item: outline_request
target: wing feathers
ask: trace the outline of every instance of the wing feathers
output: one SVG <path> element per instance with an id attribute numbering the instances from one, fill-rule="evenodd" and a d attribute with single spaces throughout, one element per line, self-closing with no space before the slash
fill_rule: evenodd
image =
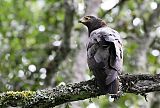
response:
<path id="1" fill-rule="evenodd" d="M 90 36 L 91 39 L 95 41 L 94 42 L 99 44 L 100 47 L 107 48 L 109 45 L 110 47 L 109 51 L 110 55 L 109 55 L 110 57 L 110 63 L 109 65 L 113 68 L 120 72 L 121 70 L 122 72 L 122 65 L 123 59 L 122 54 L 123 56 L 122 45 L 122 40 L 121 42 L 120 36 L 118 32 L 108 27 L 104 27 L 93 31 Z M 99 49 L 95 57 L 95 58 L 98 63 L 101 62 L 104 55 L 102 54 L 107 54 L 103 51 L 99 51 Z M 102 53 L 99 53 L 100 52 Z M 100 56 L 97 56 L 98 55 Z"/>
<path id="2" fill-rule="evenodd" d="M 118 74 L 120 74 L 122 70 L 123 55 L 122 44 L 120 37 L 120 36 L 118 32 L 108 27 L 102 27 L 91 32 L 90 36 L 89 37 L 89 42 L 87 46 L 87 53 L 88 61 L 88 65 L 91 70 L 101 86 L 105 88 L 106 88 L 106 84 L 110 93 L 116 93 L 116 92 L 118 89 L 118 78 L 117 80 Z M 102 83 L 104 84 L 101 84 Z"/>

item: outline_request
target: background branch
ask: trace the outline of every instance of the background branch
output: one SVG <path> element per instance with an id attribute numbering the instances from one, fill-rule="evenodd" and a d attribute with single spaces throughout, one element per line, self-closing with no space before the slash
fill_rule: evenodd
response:
<path id="1" fill-rule="evenodd" d="M 105 95 L 105 94 L 101 92 L 99 88 L 97 87 L 95 83 L 95 79 L 90 79 L 92 80 L 85 81 L 78 83 L 69 84 L 65 85 L 60 85 L 54 88 L 50 89 L 41 90 L 35 91 L 31 91 L 13 92 L 13 91 L 1 93 L 0 96 L 0 106 L 2 107 L 11 106 L 16 107 L 14 106 L 32 107 L 36 108 L 43 107 L 53 107 L 64 103 L 69 102 L 87 99 L 87 98 L 91 98 L 96 97 L 101 95 Z M 120 80 L 122 84 L 122 91 L 127 93 L 142 94 L 150 92 L 160 91 L 160 74 L 152 75 L 147 74 L 135 75 L 129 75 L 128 74 L 120 76 Z"/>
<path id="2" fill-rule="evenodd" d="M 48 62 L 48 66 L 46 67 L 47 71 L 47 77 L 45 79 L 45 84 L 46 86 L 53 85 L 54 85 L 53 82 L 53 80 L 51 80 L 57 71 L 59 66 L 64 59 L 65 61 L 65 59 L 69 53 L 71 49 L 70 48 L 70 44 L 71 32 L 73 25 L 75 9 L 74 6 L 74 0 L 69 1 L 65 0 L 64 2 L 65 12 L 64 28 L 64 35 L 63 37 L 61 46 L 57 49 L 56 55 L 52 61 L 51 60 L 49 64 Z"/>
<path id="3" fill-rule="evenodd" d="M 104 12 L 100 17 L 102 18 L 106 17 L 104 16 L 113 10 L 112 9 L 118 6 L 122 7 L 121 6 L 125 3 L 124 2 L 128 0 L 118 0 L 120 1 L 116 4 L 110 9 Z"/>
<path id="4" fill-rule="evenodd" d="M 154 30 L 152 29 L 154 25 L 155 25 L 158 20 L 160 13 L 159 14 L 160 8 L 160 3 L 158 3 L 157 7 L 149 17 L 148 20 L 148 21 L 147 23 L 144 19 L 144 30 L 145 32 L 143 36 L 141 37 L 143 38 L 139 37 L 139 41 L 140 40 L 142 41 L 139 43 L 137 43 L 139 47 L 137 48 L 135 56 L 135 69 L 136 67 L 135 71 L 139 73 L 143 73 L 148 72 L 147 67 L 146 69 L 147 63 L 147 52 L 150 47 L 150 46 L 153 42 L 155 40 L 156 36 L 151 33 Z"/>

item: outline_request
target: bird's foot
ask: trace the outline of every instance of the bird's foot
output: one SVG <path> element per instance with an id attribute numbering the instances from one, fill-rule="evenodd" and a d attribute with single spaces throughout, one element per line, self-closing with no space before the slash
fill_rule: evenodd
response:
<path id="1" fill-rule="evenodd" d="M 124 92 L 120 91 L 116 94 L 111 94 L 111 98 L 114 98 L 114 101 L 118 100 L 122 95 L 123 93 Z"/>

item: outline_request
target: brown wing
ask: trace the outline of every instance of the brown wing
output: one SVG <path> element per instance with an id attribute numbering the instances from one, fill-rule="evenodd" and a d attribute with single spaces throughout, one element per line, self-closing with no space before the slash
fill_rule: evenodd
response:
<path id="1" fill-rule="evenodd" d="M 90 36 L 92 39 L 93 40 L 96 42 L 96 40 L 98 44 L 104 48 L 109 46 L 109 63 L 110 61 L 109 65 L 120 73 L 122 71 L 123 57 L 122 42 L 120 36 L 118 32 L 108 27 L 104 27 L 99 29 L 98 29 L 92 32 Z M 104 61 L 102 59 L 100 60 Z M 103 58 L 105 57 L 101 57 Z"/>
<path id="2" fill-rule="evenodd" d="M 116 31 L 108 27 L 104 27 L 93 31 L 90 35 L 89 39 L 89 43 L 87 47 L 87 51 L 88 63 L 89 67 L 93 73 L 95 77 L 100 81 L 98 82 L 104 83 L 105 80 L 105 85 L 108 85 L 114 81 L 117 77 L 120 72 L 121 74 L 122 69 L 123 55 L 122 47 L 122 43 L 119 35 Z"/>

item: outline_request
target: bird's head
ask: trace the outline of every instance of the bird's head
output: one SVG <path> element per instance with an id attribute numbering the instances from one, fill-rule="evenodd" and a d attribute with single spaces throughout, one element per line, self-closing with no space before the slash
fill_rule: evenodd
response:
<path id="1" fill-rule="evenodd" d="M 100 28 L 107 25 L 106 24 L 102 19 L 101 19 L 94 16 L 86 16 L 82 17 L 79 21 L 79 23 L 81 23 L 88 27 L 89 33 L 90 33 L 94 30 Z"/>
<path id="2" fill-rule="evenodd" d="M 91 25 L 91 24 L 96 22 L 98 19 L 96 17 L 92 16 L 86 16 L 82 17 L 79 21 L 79 23 L 81 23 L 87 26 Z"/>

